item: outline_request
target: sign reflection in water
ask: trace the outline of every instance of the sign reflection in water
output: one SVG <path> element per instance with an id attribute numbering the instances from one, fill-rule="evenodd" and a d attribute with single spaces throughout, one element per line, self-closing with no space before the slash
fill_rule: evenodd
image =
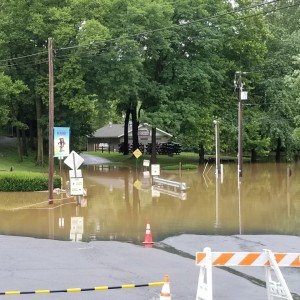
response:
<path id="1" fill-rule="evenodd" d="M 295 164 L 288 169 L 287 164 L 245 164 L 243 176 L 239 185 L 238 178 L 235 164 L 226 164 L 224 168 L 224 178 L 223 183 L 215 178 L 214 168 L 207 167 L 203 177 L 204 165 L 195 171 L 167 172 L 162 170 L 160 177 L 173 181 L 186 182 L 189 189 L 183 194 L 170 189 L 153 189 L 149 176 L 144 177 L 143 172 L 124 168 L 93 166 L 87 166 L 83 168 L 84 186 L 87 190 L 87 195 L 85 199 L 67 198 L 65 193 L 55 195 L 56 199 L 52 205 L 48 204 L 47 193 L 0 193 L 1 203 L 0 234 L 25 236 L 63 240 L 114 240 L 127 241 L 142 244 L 147 223 L 151 223 L 151 233 L 155 243 L 167 237 L 180 234 L 220 234 L 224 235 L 241 234 L 280 234 L 299 235 L 300 215 L 300 190 L 299 165 Z M 79 233 L 74 226 L 74 217 L 80 217 L 82 222 Z M 67 170 L 65 170 L 64 181 L 67 181 Z"/>

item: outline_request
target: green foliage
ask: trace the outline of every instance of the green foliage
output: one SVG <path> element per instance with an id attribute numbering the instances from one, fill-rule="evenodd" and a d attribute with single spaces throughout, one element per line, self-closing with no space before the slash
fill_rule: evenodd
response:
<path id="1" fill-rule="evenodd" d="M 251 105 L 246 109 L 244 142 L 246 151 L 255 151 L 263 155 L 275 149 L 289 151 L 294 150 L 295 134 L 299 125 L 299 80 L 298 67 L 292 60 L 300 54 L 299 10 L 287 7 L 295 2 L 287 0 L 261 3 L 248 0 L 229 1 L 217 0 L 146 1 L 114 0 L 34 0 L 28 1 L 12 0 L 1 3 L 0 19 L 0 50 L 1 70 L 5 71 L 0 76 L 0 125 L 11 124 L 20 129 L 30 129 L 30 141 L 34 141 L 38 130 L 43 134 L 38 140 L 40 146 L 47 140 L 48 128 L 48 84 L 47 41 L 49 37 L 54 37 L 55 126 L 66 126 L 71 128 L 71 148 L 75 150 L 81 148 L 82 138 L 91 134 L 100 126 L 112 120 L 121 121 L 125 111 L 138 111 L 139 121 L 144 121 L 171 133 L 185 149 L 196 150 L 200 143 L 209 153 L 214 147 L 214 134 L 212 120 L 220 120 L 220 141 L 221 151 L 235 153 L 237 146 L 237 98 L 234 92 L 233 79 L 236 71 L 249 72 L 243 77 Z"/>
<path id="2" fill-rule="evenodd" d="M 0 172 L 0 191 L 5 192 L 16 192 L 39 191 L 48 190 L 48 175 L 39 173 L 21 172 Z M 54 188 L 60 188 L 61 184 L 61 178 L 58 176 L 54 176 Z"/>

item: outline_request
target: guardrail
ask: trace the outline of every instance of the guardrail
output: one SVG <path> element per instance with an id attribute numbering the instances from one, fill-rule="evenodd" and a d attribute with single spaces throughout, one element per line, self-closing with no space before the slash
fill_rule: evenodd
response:
<path id="1" fill-rule="evenodd" d="M 186 184 L 187 183 L 182 182 L 178 182 L 164 179 L 157 177 L 153 177 L 153 184 L 163 186 L 167 186 L 176 188 L 182 191 L 186 191 L 188 188 Z"/>

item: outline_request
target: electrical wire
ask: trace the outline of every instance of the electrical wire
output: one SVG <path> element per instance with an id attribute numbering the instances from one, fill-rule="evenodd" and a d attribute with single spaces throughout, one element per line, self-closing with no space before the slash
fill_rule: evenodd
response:
<path id="1" fill-rule="evenodd" d="M 176 24 L 171 26 L 143 32 L 131 35 L 124 36 L 112 39 L 103 40 L 99 41 L 92 41 L 87 44 L 77 45 L 66 47 L 59 48 L 55 50 L 58 53 L 65 50 L 69 50 L 82 47 L 88 47 L 103 43 L 113 42 L 127 38 L 135 37 L 145 35 L 172 28 L 186 26 L 203 21 L 207 21 L 218 18 L 228 15 L 242 12 L 246 11 L 266 5 L 273 4 L 278 2 L 281 0 L 275 0 L 263 3 L 251 6 L 246 7 L 239 10 L 235 10 L 222 14 L 206 17 L 188 22 L 183 24 Z M 210 26 L 218 27 L 224 25 L 222 24 L 227 23 L 227 25 L 231 25 L 239 21 L 261 15 L 266 15 L 281 10 L 286 9 L 300 5 L 300 1 L 299 3 L 293 4 L 275 9 L 270 10 L 257 13 L 246 16 L 230 21 L 224 22 L 220 24 L 211 24 Z M 46 51 L 42 51 L 34 54 L 22 56 L 16 58 L 4 59 L 0 60 L 0 62 L 10 62 L 18 59 L 22 59 L 48 53 Z M 48 61 L 42 61 L 40 62 L 30 62 L 22 64 L 18 63 L 14 64 L 16 66 L 32 66 L 44 63 Z M 62 57 L 70 58 L 74 54 L 60 54 L 54 56 L 61 61 L 63 61 Z M 9 68 L 13 67 L 7 65 L 0 65 L 0 69 Z M 107 50 L 117 45 L 113 44 L 112 46 L 103 48 L 100 50 Z M 91 50 L 87 48 L 86 53 L 91 55 Z M 103 54 L 101 53 L 95 54 L 93 51 L 92 55 L 95 56 Z M 80 53 L 84 55 L 84 51 Z M 189 36 L 192 37 L 197 37 L 195 36 Z"/>
<path id="2" fill-rule="evenodd" d="M 250 18 L 261 15 L 267 15 L 271 13 L 273 13 L 277 11 L 293 7 L 299 5 L 300 3 L 290 5 L 275 9 L 267 11 L 261 12 L 244 17 L 239 18 L 232 21 L 223 22 L 223 24 L 215 24 L 210 27 L 215 27 L 219 29 L 220 27 L 224 25 L 224 23 L 229 26 L 234 24 L 242 20 Z M 81 51 L 79 55 L 86 54 L 86 59 L 88 54 L 90 54 L 94 57 L 96 57 L 102 55 L 102 53 L 99 53 L 95 54 L 94 52 L 90 52 L 90 48 L 85 51 Z M 73 53 L 69 54 L 61 54 L 54 57 L 58 59 L 63 62 L 63 57 L 69 58 L 73 56 L 74 54 Z M 200 36 L 202 35 L 196 34 L 198 35 L 189 35 L 189 38 L 200 37 L 204 37 L 205 35 Z M 116 46 L 114 43 L 113 45 L 109 47 L 101 48 L 101 50 L 107 50 L 111 48 Z M 110 42 L 115 40 L 106 40 Z M 168 41 L 172 42 L 172 39 Z M 63 48 L 59 49 L 60 50 Z"/>
<path id="3" fill-rule="evenodd" d="M 92 44 L 99 43 L 103 43 L 127 38 L 131 38 L 139 36 L 145 36 L 145 35 L 161 31 L 178 27 L 188 26 L 199 22 L 208 21 L 217 18 L 223 17 L 229 15 L 246 11 L 250 10 L 254 8 L 258 8 L 262 6 L 272 4 L 278 2 L 282 0 L 273 0 L 268 2 L 264 2 L 260 4 L 254 5 L 224 13 L 198 19 L 190 21 L 185 23 L 179 24 L 174 24 L 170 26 L 165 27 L 138 33 L 110 39 L 95 41 L 91 41 L 87 44 L 77 45 L 67 47 L 63 47 L 56 50 L 64 50 L 77 48 L 82 47 L 88 47 Z"/>

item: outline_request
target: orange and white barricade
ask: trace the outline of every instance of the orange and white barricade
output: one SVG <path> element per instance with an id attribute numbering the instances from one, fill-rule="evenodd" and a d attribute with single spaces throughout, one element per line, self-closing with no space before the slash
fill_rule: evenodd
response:
<path id="1" fill-rule="evenodd" d="M 196 265 L 200 266 L 200 272 L 199 276 L 196 300 L 213 300 L 212 275 L 212 266 L 244 266 L 248 267 L 253 266 L 261 266 L 265 267 L 266 273 L 266 281 L 268 300 L 274 300 L 280 298 L 280 299 L 293 300 L 290 292 L 279 267 L 300 267 L 300 253 L 273 253 L 269 250 L 263 250 L 263 252 L 211 252 L 210 248 L 206 247 L 203 252 L 196 252 Z M 272 280 L 272 272 L 276 278 Z"/>

